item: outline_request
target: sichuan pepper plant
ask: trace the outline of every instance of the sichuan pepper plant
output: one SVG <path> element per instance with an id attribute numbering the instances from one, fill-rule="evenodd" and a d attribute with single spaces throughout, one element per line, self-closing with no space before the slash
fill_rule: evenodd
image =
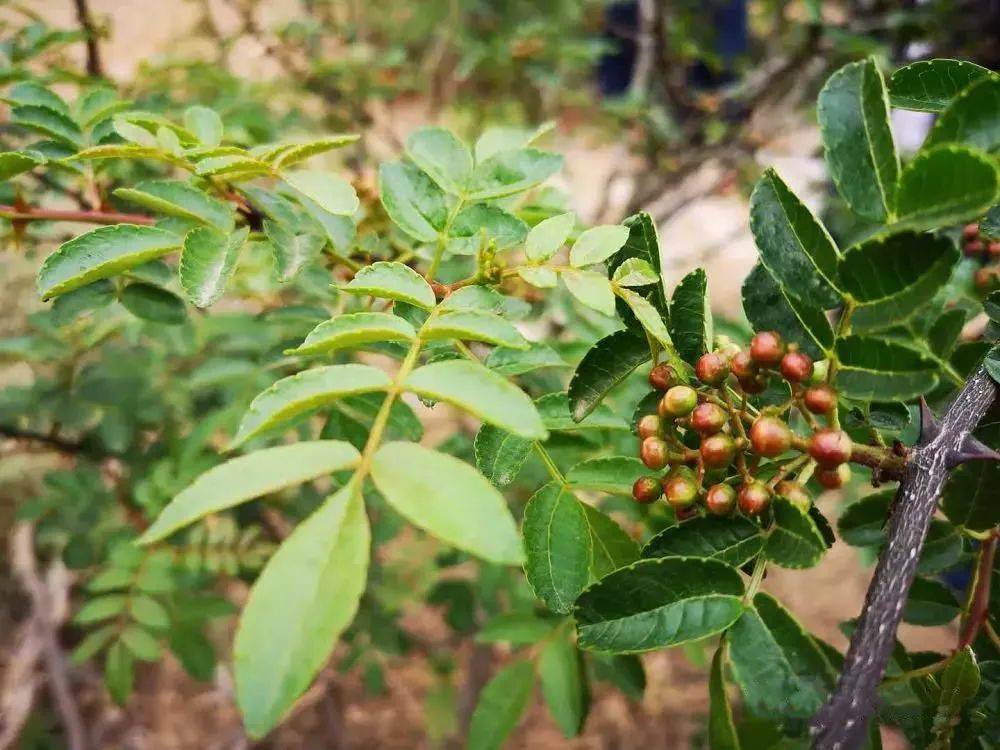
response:
<path id="1" fill-rule="evenodd" d="M 261 146 L 227 140 L 223 122 L 209 108 L 190 108 L 181 122 L 132 110 L 104 88 L 85 92 L 71 105 L 36 83 L 8 89 L 13 124 L 44 139 L 0 155 L 4 177 L 70 173 L 98 203 L 79 212 L 41 208 L 18 196 L 1 212 L 22 239 L 38 221 L 66 219 L 107 224 L 68 240 L 40 266 L 38 292 L 57 309 L 87 313 L 113 302 L 139 318 L 256 339 L 266 350 L 254 364 L 277 377 L 249 402 L 225 389 L 214 397 L 243 412 L 219 461 L 133 524 L 97 594 L 129 588 L 144 575 L 143 559 L 170 564 L 214 525 L 290 506 L 288 490 L 302 484 L 315 501 L 264 564 L 240 617 L 234 645 L 237 700 L 250 734 L 263 736 L 287 715 L 344 634 L 378 620 L 369 585 L 382 567 L 372 549 L 388 519 L 408 523 L 454 551 L 452 561 L 480 560 L 477 596 L 489 588 L 493 603 L 479 640 L 511 644 L 516 655 L 484 688 L 468 729 L 471 747 L 496 747 L 517 724 L 537 683 L 562 732 L 574 735 L 585 725 L 591 677 L 608 679 L 634 695 L 644 683 L 636 652 L 711 642 L 709 743 L 718 748 L 811 742 L 823 747 L 858 747 L 884 723 L 899 726 L 916 746 L 988 746 L 997 730 L 996 602 L 989 604 L 998 518 L 989 493 L 996 464 L 963 460 L 994 457 L 995 419 L 983 419 L 995 396 L 994 327 L 958 343 L 982 312 L 997 319 L 1000 299 L 983 296 L 996 227 L 999 78 L 969 63 L 937 59 L 898 70 L 886 85 L 874 61 L 852 63 L 834 74 L 820 93 L 818 113 L 830 173 L 844 202 L 872 228 L 867 237 L 842 248 L 774 170 L 766 170 L 751 195 L 750 224 L 761 255 L 742 292 L 750 331 L 734 325 L 716 336 L 703 269 L 692 272 L 668 293 L 661 276 L 661 248 L 650 217 L 637 213 L 622 224 L 583 228 L 543 183 L 560 169 L 560 158 L 533 145 L 540 132 L 489 130 L 470 148 L 446 129 L 413 132 L 400 160 L 381 165 L 375 187 L 303 163 L 352 142 L 351 136 Z M 813 501 L 821 487 L 839 487 L 851 479 L 902 485 L 865 496 L 840 517 L 839 534 L 849 544 L 887 549 L 855 633 L 848 659 L 804 629 L 778 600 L 760 590 L 770 567 L 807 568 L 818 565 L 836 537 Z M 90 600 L 88 622 L 99 626 L 82 658 L 105 651 L 106 671 L 151 656 L 171 627 L 135 611 L 131 595 L 116 593 Z M 603 336 L 581 356 L 567 390 L 553 373 L 573 354 L 555 338 L 532 342 L 512 321 L 533 313 L 524 300 L 560 303 L 576 302 L 565 318 Z M 261 317 L 191 312 L 215 304 L 268 254 L 281 287 Z M 483 423 L 473 442 L 424 447 L 416 399 L 436 409 L 447 403 Z M 934 626 L 961 617 L 961 636 L 953 654 L 909 653 L 893 640 L 899 620 Z M 889 128 L 889 105 L 941 113 L 923 148 L 903 166 Z M 305 321 L 319 309 L 322 319 L 280 349 L 264 344 L 266 319 Z M 962 605 L 936 574 L 971 561 L 976 571 Z M 530 500 L 515 514 L 501 492 L 527 473 L 534 479 Z M 533 608 L 504 573 L 520 566 L 539 604 Z M 457 611 L 455 588 L 439 587 L 434 595 Z M 730 706 L 730 682 L 742 696 L 739 723 Z M 156 175 L 130 183 L 131 169 Z"/>

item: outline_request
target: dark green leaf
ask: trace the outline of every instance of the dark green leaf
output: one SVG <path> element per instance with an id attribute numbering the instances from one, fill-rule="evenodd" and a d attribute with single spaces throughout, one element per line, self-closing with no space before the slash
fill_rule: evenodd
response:
<path id="1" fill-rule="evenodd" d="M 629 496 L 635 481 L 649 472 L 639 459 L 631 456 L 616 456 L 584 460 L 570 469 L 566 475 L 567 481 L 573 486 L 582 489 Z"/>
<path id="2" fill-rule="evenodd" d="M 425 242 L 434 242 L 447 222 L 449 211 L 449 200 L 443 191 L 439 188 L 419 168 L 400 162 L 387 162 L 379 167 L 379 190 L 382 203 L 392 221 L 413 238 Z"/>
<path id="3" fill-rule="evenodd" d="M 715 560 L 672 557 L 639 561 L 610 574 L 586 590 L 580 597 L 574 610 L 580 646 L 590 650 L 618 653 L 638 652 L 678 645 L 723 631 L 739 618 L 742 611 L 743 583 L 735 569 Z"/>
<path id="4" fill-rule="evenodd" d="M 568 389 L 573 419 L 581 421 L 601 402 L 610 390 L 625 380 L 634 369 L 650 359 L 648 341 L 628 331 L 618 331 L 597 342 L 587 353 L 577 367 Z"/>
<path id="5" fill-rule="evenodd" d="M 562 734 L 567 738 L 577 736 L 581 731 L 589 706 L 589 692 L 580 654 L 564 633 L 549 641 L 542 649 L 538 658 L 538 668 L 541 690 L 547 706 Z"/>
<path id="6" fill-rule="evenodd" d="M 903 614 L 903 620 L 912 625 L 927 626 L 931 627 L 944 625 L 952 621 L 959 613 L 961 608 L 955 596 L 949 588 L 940 582 L 925 578 L 917 577 L 911 587 Z"/>
<path id="7" fill-rule="evenodd" d="M 764 266 L 758 264 L 750 273 L 742 286 L 742 298 L 744 311 L 755 330 L 777 330 L 786 341 L 797 342 L 802 350 L 815 358 L 821 358 L 834 346 L 834 333 L 827 318 L 822 310 L 786 293 Z"/>
<path id="8" fill-rule="evenodd" d="M 674 289 L 670 311 L 671 337 L 679 355 L 685 361 L 693 365 L 700 356 L 711 349 L 714 343 L 713 322 L 709 297 L 707 291 L 707 276 L 704 269 L 698 268 L 686 275 Z"/>
<path id="9" fill-rule="evenodd" d="M 609 516 L 592 506 L 584 504 L 584 509 L 589 527 L 593 552 L 590 568 L 591 578 L 596 580 L 637 560 L 639 556 L 639 548 L 635 541 Z"/>
<path id="10" fill-rule="evenodd" d="M 643 558 L 656 558 L 676 556 L 715 558 L 735 567 L 741 566 L 756 556 L 763 547 L 764 539 L 758 525 L 742 517 L 722 518 L 711 516 L 701 516 L 674 526 L 668 527 L 652 538 L 643 548 L 641 553 Z"/>
<path id="11" fill-rule="evenodd" d="M 137 317 L 150 322 L 168 325 L 178 325 L 184 323 L 187 319 L 187 313 L 183 300 L 171 292 L 153 285 L 137 282 L 128 285 L 123 291 L 119 298 L 122 305 L 130 312 Z"/>
<path id="12" fill-rule="evenodd" d="M 996 202 L 999 182 L 997 168 L 987 155 L 963 146 L 941 145 L 921 152 L 906 166 L 900 178 L 896 211 L 898 218 L 897 227 L 925 230 L 972 220 L 982 215 Z"/>
<path id="13" fill-rule="evenodd" d="M 931 112 L 938 112 L 944 110 L 954 97 L 966 88 L 973 82 L 993 75 L 988 69 L 966 61 L 947 59 L 935 59 L 916 62 L 896 70 L 892 75 L 888 84 L 891 106 L 899 108 Z"/>
<path id="14" fill-rule="evenodd" d="M 1000 108 L 1000 76 L 993 75 L 984 77 L 968 86 L 955 97 L 937 119 L 924 144 L 924 149 L 946 143 L 960 143 L 990 152 L 1000 147 L 1000 119 L 996 116 Z"/>
<path id="15" fill-rule="evenodd" d="M 220 299 L 230 278 L 234 273 L 241 249 L 250 231 L 245 227 L 228 236 L 208 227 L 200 227 L 189 232 L 184 241 L 179 268 L 180 282 L 191 302 L 198 307 L 208 307 Z"/>
<path id="16" fill-rule="evenodd" d="M 212 227 L 223 233 L 232 232 L 234 225 L 233 211 L 228 204 L 207 194 L 201 190 L 183 181 L 169 180 L 150 180 L 138 183 L 134 188 L 119 188 L 114 191 L 115 196 L 129 202 L 142 206 L 158 213 L 190 220 Z"/>
<path id="17" fill-rule="evenodd" d="M 740 743 L 737 735 L 731 707 L 726 691 L 724 675 L 724 659 L 725 645 L 720 645 L 716 650 L 711 665 L 709 683 L 709 698 L 710 702 L 708 726 L 708 739 L 711 750 L 740 750 Z"/>
<path id="18" fill-rule="evenodd" d="M 828 167 L 840 194 L 855 213 L 874 221 L 885 221 L 891 217 L 896 203 L 896 187 L 899 176 L 899 162 L 889 124 L 887 95 L 882 75 L 872 59 L 845 65 L 830 77 L 819 94 L 817 111 Z"/>
<path id="19" fill-rule="evenodd" d="M 951 522 L 974 531 L 987 531 L 1000 523 L 1000 505 L 997 501 L 997 489 L 1000 485 L 1000 461 L 970 461 L 955 468 L 949 476 L 942 494 L 942 508 Z M 975 432 L 976 437 L 993 448 L 1000 446 L 1000 421 L 985 421 Z"/>
<path id="20" fill-rule="evenodd" d="M 920 351 L 887 339 L 867 338 L 859 336 L 849 336 L 837 340 L 837 355 L 840 361 L 840 368 L 837 374 L 837 384 L 842 395 L 859 400 L 908 400 L 928 392 L 934 388 L 937 382 L 937 364 Z"/>
<path id="21" fill-rule="evenodd" d="M 584 507 L 571 492 L 555 483 L 550 483 L 536 493 L 525 508 L 522 531 L 526 556 L 525 571 L 528 581 L 536 595 L 554 612 L 564 614 L 571 610 L 574 602 L 589 582 L 593 550 L 590 529 Z"/>
<path id="22" fill-rule="evenodd" d="M 484 200 L 498 198 L 518 193 L 535 186 L 557 172 L 562 167 L 562 156 L 533 149 L 517 149 L 497 153 L 476 165 L 470 184 L 468 200 Z"/>
<path id="23" fill-rule="evenodd" d="M 529 704 L 534 690 L 535 676 L 534 667 L 531 662 L 522 660 L 513 662 L 497 672 L 482 690 L 470 722 L 467 746 L 469 750 L 499 750 L 520 721 Z"/>
<path id="24" fill-rule="evenodd" d="M 503 488 L 511 484 L 517 476 L 531 452 L 533 441 L 519 437 L 489 424 L 483 424 L 477 433 L 474 444 L 477 469 L 497 487 Z"/>

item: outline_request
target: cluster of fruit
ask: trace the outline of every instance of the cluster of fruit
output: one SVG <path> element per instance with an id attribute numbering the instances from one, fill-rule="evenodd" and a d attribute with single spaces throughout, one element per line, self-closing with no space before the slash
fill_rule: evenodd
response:
<path id="1" fill-rule="evenodd" d="M 648 375 L 651 386 L 663 393 L 656 412 L 639 418 L 640 457 L 646 467 L 655 471 L 667 470 L 662 476 L 642 476 L 633 485 L 633 498 L 640 503 L 650 503 L 664 496 L 680 519 L 693 515 L 700 501 L 710 515 L 730 516 L 737 506 L 745 515 L 758 516 L 767 510 L 775 493 L 807 511 L 812 501 L 803 483 L 805 474 L 797 481 L 786 478 L 793 468 L 816 474 L 817 481 L 827 488 L 839 488 L 850 476 L 848 464 L 853 448 L 849 435 L 834 426 L 822 426 L 819 417 L 835 424 L 837 393 L 827 381 L 827 362 L 817 362 L 793 345 L 786 346 L 777 332 L 767 331 L 754 335 L 747 351 L 731 344 L 702 356 L 696 364 L 697 387 L 682 384 L 673 366 L 658 363 Z M 784 405 L 751 411 L 746 396 L 763 391 L 774 373 L 780 375 L 791 387 L 791 399 Z M 807 438 L 798 437 L 784 418 L 793 407 L 799 409 L 813 433 Z M 801 452 L 786 462 L 772 462 L 790 451 Z M 771 464 L 762 464 L 762 459 L 772 459 Z"/>
<path id="2" fill-rule="evenodd" d="M 974 222 L 964 226 L 962 234 L 962 248 L 965 255 L 981 262 L 983 266 L 977 270 L 974 279 L 976 288 L 984 292 L 989 292 L 1000 287 L 1000 240 L 991 239 L 987 236 L 981 233 L 979 224 Z"/>

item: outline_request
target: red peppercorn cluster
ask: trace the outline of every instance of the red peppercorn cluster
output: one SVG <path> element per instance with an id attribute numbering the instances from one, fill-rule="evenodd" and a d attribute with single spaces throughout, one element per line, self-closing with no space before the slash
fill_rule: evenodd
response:
<path id="1" fill-rule="evenodd" d="M 968 257 L 978 260 L 982 265 L 975 273 L 974 282 L 977 289 L 983 292 L 990 292 L 1000 287 L 1000 240 L 994 240 L 981 233 L 979 224 L 974 222 L 966 225 L 962 232 L 962 247 L 964 254 Z"/>
<path id="2" fill-rule="evenodd" d="M 829 489 L 842 486 L 849 477 L 848 464 L 853 448 L 850 436 L 836 427 L 820 425 L 819 419 L 833 416 L 837 405 L 837 392 L 826 380 L 826 362 L 816 363 L 794 345 L 786 346 L 778 332 L 766 331 L 756 334 L 745 351 L 731 345 L 704 355 L 695 364 L 696 384 L 684 384 L 672 365 L 658 363 L 649 374 L 649 384 L 661 394 L 656 414 L 641 416 L 636 426 L 640 441 L 639 455 L 645 466 L 661 475 L 640 477 L 632 488 L 636 502 L 651 503 L 663 496 L 681 519 L 697 513 L 699 505 L 710 515 L 729 516 L 737 509 L 747 516 L 759 516 L 767 511 L 775 493 L 807 511 L 813 501 L 803 483 L 789 479 L 781 467 L 768 482 L 760 478 L 762 459 L 776 460 L 792 451 L 809 454 L 818 482 Z M 772 376 L 779 376 L 791 386 L 792 398 L 784 407 L 767 408 L 752 416 L 747 406 L 748 396 L 763 391 Z M 785 418 L 789 409 L 798 408 L 813 429 L 809 439 L 796 437 Z M 791 463 L 793 456 L 786 462 L 798 468 L 807 464 L 804 459 Z M 691 447 L 696 436 L 698 449 Z"/>

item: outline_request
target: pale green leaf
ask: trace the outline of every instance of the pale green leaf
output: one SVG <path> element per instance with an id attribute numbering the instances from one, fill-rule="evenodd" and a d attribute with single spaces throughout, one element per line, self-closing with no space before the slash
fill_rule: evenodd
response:
<path id="1" fill-rule="evenodd" d="M 476 165 L 470 183 L 467 198 L 471 200 L 482 200 L 498 198 L 522 192 L 540 183 L 558 171 L 562 165 L 562 156 L 533 149 L 518 149 L 500 152 L 493 155 Z"/>
<path id="2" fill-rule="evenodd" d="M 437 127 L 427 127 L 412 133 L 406 141 L 406 152 L 410 159 L 445 191 L 454 195 L 462 195 L 468 183 L 473 169 L 473 160 L 468 148 L 449 130 Z"/>
<path id="3" fill-rule="evenodd" d="M 615 312 L 615 299 L 614 292 L 608 279 L 603 273 L 587 270 L 566 270 L 561 273 L 562 279 L 570 293 L 581 303 L 609 316 L 613 316 Z"/>
<path id="4" fill-rule="evenodd" d="M 557 284 L 557 274 L 553 269 L 542 266 L 537 267 L 523 266 L 517 269 L 518 275 L 527 283 L 538 288 L 554 288 Z"/>
<path id="5" fill-rule="evenodd" d="M 587 229 L 579 235 L 570 252 L 570 263 L 575 267 L 582 267 L 603 262 L 620 250 L 627 240 L 629 235 L 629 229 L 621 225 L 602 225 Z"/>
<path id="6" fill-rule="evenodd" d="M 590 581 L 590 570 L 593 551 L 590 528 L 583 505 L 569 490 L 556 483 L 550 483 L 536 493 L 525 508 L 522 530 L 525 550 L 525 575 L 535 594 L 551 611 L 561 614 L 569 613 L 576 599 Z"/>
<path id="7" fill-rule="evenodd" d="M 551 217 L 540 222 L 529 231 L 525 243 L 525 252 L 528 259 L 536 263 L 543 262 L 553 256 L 566 242 L 576 223 L 575 213 L 568 212 Z"/>
<path id="8" fill-rule="evenodd" d="M 616 268 L 612 277 L 612 282 L 620 286 L 629 287 L 640 287 L 660 282 L 660 277 L 647 260 L 639 258 L 629 258 Z"/>
<path id="9" fill-rule="evenodd" d="M 233 212 L 227 203 L 210 196 L 201 190 L 185 182 L 173 180 L 150 180 L 138 183 L 134 188 L 119 188 L 113 192 L 115 196 L 162 214 L 179 217 L 210 226 L 224 233 L 232 232 L 234 224 Z"/>
<path id="10" fill-rule="evenodd" d="M 617 293 L 627 304 L 645 331 L 663 346 L 667 350 L 673 350 L 673 342 L 664 322 L 657 310 L 646 298 L 627 288 L 620 288 Z"/>
<path id="11" fill-rule="evenodd" d="M 426 341 L 460 339 L 485 342 L 499 346 L 524 350 L 529 348 L 530 344 L 519 332 L 516 328 L 500 316 L 477 310 L 457 310 L 435 316 L 427 322 L 421 331 L 421 338 Z"/>
<path id="12" fill-rule="evenodd" d="M 184 126 L 193 133 L 202 145 L 210 147 L 218 146 L 222 140 L 224 132 L 224 127 L 221 119 L 215 111 L 207 107 L 201 106 L 191 106 L 184 113 Z"/>
<path id="13" fill-rule="evenodd" d="M 469 726 L 467 750 L 500 750 L 508 736 L 518 725 L 530 702 L 534 690 L 535 672 L 533 664 L 529 661 L 519 660 L 508 665 L 495 674 L 481 692 Z"/>
<path id="14" fill-rule="evenodd" d="M 362 347 L 368 344 L 389 341 L 412 342 L 416 337 L 416 332 L 411 324 L 402 318 L 388 313 L 378 312 L 360 312 L 337 316 L 316 326 L 298 348 L 287 350 L 285 354 L 325 354 L 339 349 Z"/>
<path id="15" fill-rule="evenodd" d="M 360 204 L 353 185 L 341 176 L 324 171 L 300 171 L 282 174 L 285 182 L 298 192 L 317 203 L 323 209 L 333 214 L 351 216 L 356 212 Z"/>
<path id="16" fill-rule="evenodd" d="M 350 294 L 362 294 L 401 301 L 426 309 L 434 307 L 436 303 L 434 292 L 428 283 L 412 269 L 402 263 L 379 261 L 361 269 L 350 282 L 341 288 Z"/>
<path id="17" fill-rule="evenodd" d="M 450 206 L 448 197 L 429 177 L 416 167 L 400 162 L 388 162 L 379 166 L 379 190 L 382 203 L 392 221 L 413 238 L 425 242 L 434 242 L 447 222 Z"/>
<path id="18" fill-rule="evenodd" d="M 564 633 L 550 640 L 543 647 L 538 658 L 538 668 L 541 690 L 547 706 L 564 737 L 570 738 L 579 735 L 587 714 L 589 697 L 584 669 L 580 654 Z"/>
<path id="19" fill-rule="evenodd" d="M 250 230 L 245 227 L 228 236 L 208 227 L 200 227 L 189 232 L 185 237 L 178 271 L 181 285 L 191 302 L 198 307 L 208 307 L 220 299 L 235 270 L 241 250 Z"/>

